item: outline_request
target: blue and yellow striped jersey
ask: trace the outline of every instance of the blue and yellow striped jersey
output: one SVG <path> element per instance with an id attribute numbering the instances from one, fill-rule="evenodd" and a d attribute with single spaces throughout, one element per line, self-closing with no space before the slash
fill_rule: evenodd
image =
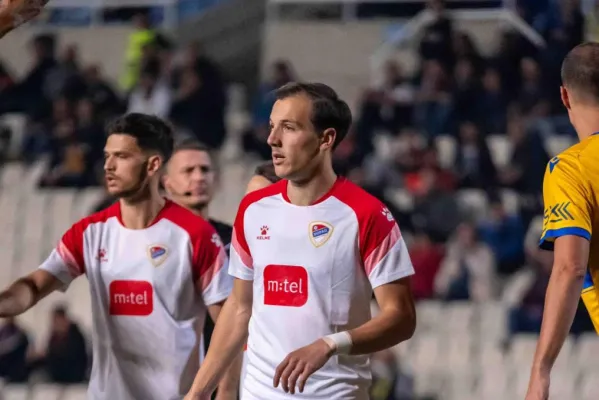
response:
<path id="1" fill-rule="evenodd" d="M 544 249 L 552 250 L 554 240 L 560 236 L 573 235 L 583 237 L 590 241 L 590 252 L 588 268 L 581 296 L 590 315 L 596 330 L 599 334 L 599 235 L 593 239 L 593 232 L 599 232 L 599 210 L 597 200 L 599 193 L 599 135 L 593 135 L 566 150 L 549 162 L 545 174 L 543 186 L 544 208 L 544 219 L 540 247 Z"/>

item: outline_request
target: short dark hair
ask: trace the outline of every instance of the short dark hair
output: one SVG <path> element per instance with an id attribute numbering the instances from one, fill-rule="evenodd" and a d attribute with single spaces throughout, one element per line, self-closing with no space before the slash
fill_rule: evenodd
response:
<path id="1" fill-rule="evenodd" d="M 265 178 L 272 183 L 276 183 L 282 179 L 276 175 L 273 162 L 266 162 L 261 164 L 256 167 L 255 171 L 255 175 L 261 176 Z"/>
<path id="2" fill-rule="evenodd" d="M 171 157 L 173 150 L 174 137 L 173 129 L 168 123 L 156 116 L 137 113 L 130 113 L 119 117 L 108 125 L 107 130 L 108 136 L 115 134 L 126 134 L 134 137 L 137 141 L 138 146 L 143 150 L 148 151 L 156 151 L 163 157 L 165 163 Z"/>
<path id="3" fill-rule="evenodd" d="M 593 42 L 587 42 L 574 47 L 566 56 L 562 64 L 561 73 L 562 82 L 563 86 L 587 99 L 599 104 L 599 43 Z"/>
<path id="4" fill-rule="evenodd" d="M 336 132 L 336 138 L 333 148 L 336 148 L 339 144 L 346 136 L 352 123 L 352 116 L 351 111 L 347 103 L 339 98 L 338 94 L 330 87 L 322 83 L 312 83 L 290 82 L 276 90 L 274 94 L 277 100 L 281 100 L 293 96 L 304 94 L 308 96 L 312 102 L 312 110 L 311 121 L 318 133 L 322 133 L 325 129 L 333 128 Z"/>
<path id="5" fill-rule="evenodd" d="M 209 146 L 193 138 L 188 138 L 182 140 L 175 143 L 172 155 L 174 156 L 178 152 L 187 150 L 203 152 L 207 153 L 211 161 L 213 167 L 216 171 L 218 169 L 215 160 L 214 156 L 213 151 Z"/>

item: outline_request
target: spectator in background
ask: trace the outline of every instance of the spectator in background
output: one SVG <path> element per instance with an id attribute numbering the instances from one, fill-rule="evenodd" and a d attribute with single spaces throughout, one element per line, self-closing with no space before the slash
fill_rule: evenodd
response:
<path id="1" fill-rule="evenodd" d="M 35 366 L 42 367 L 47 374 L 49 379 L 54 383 L 65 384 L 73 384 L 85 382 L 87 378 L 88 366 L 88 355 L 86 345 L 86 341 L 78 325 L 70 319 L 65 308 L 58 307 L 53 310 L 50 338 L 44 353 L 38 356 L 35 362 Z"/>
<path id="2" fill-rule="evenodd" d="M 512 115 L 508 124 L 508 136 L 510 140 L 512 148 L 512 154 L 509 164 L 499 173 L 499 181 L 502 186 L 513 189 L 521 193 L 541 194 L 543 178 L 546 166 L 549 161 L 549 157 L 538 134 L 531 132 L 527 133 L 525 129 L 523 118 L 518 115 Z"/>
<path id="3" fill-rule="evenodd" d="M 523 245 L 524 237 L 524 227 L 520 217 L 516 214 L 508 214 L 499 198 L 492 198 L 490 205 L 490 215 L 479 227 L 480 239 L 492 249 L 497 261 L 497 272 L 502 275 L 506 275 L 511 274 L 519 269 L 522 265 L 524 261 L 524 249 Z"/>
<path id="4" fill-rule="evenodd" d="M 130 113 L 137 112 L 151 115 L 155 115 L 161 118 L 167 118 L 171 109 L 171 101 L 172 101 L 170 89 L 164 81 L 160 80 L 160 71 L 159 66 L 153 64 L 146 67 L 142 72 L 138 83 L 134 88 L 130 96 L 127 112 Z"/>
<path id="5" fill-rule="evenodd" d="M 135 86 L 138 81 L 142 67 L 143 49 L 154 42 L 156 39 L 156 32 L 151 28 L 148 16 L 144 13 L 139 13 L 134 18 L 135 31 L 130 34 L 126 50 L 125 59 L 126 64 L 120 82 L 122 89 L 129 91 Z"/>
<path id="6" fill-rule="evenodd" d="M 86 87 L 85 97 L 93 103 L 96 114 L 99 120 L 105 119 L 122 111 L 121 99 L 117 95 L 111 85 L 101 76 L 100 67 L 97 65 L 91 65 L 84 69 L 83 73 L 83 77 Z"/>
<path id="7" fill-rule="evenodd" d="M 470 121 L 460 123 L 459 130 L 458 145 L 454 164 L 456 169 L 459 188 L 472 188 L 490 190 L 494 185 L 496 181 L 496 168 L 491 157 L 490 151 L 486 142 L 485 137 L 481 135 L 479 127 L 474 123 Z"/>
<path id="8" fill-rule="evenodd" d="M 414 237 L 411 245 L 409 249 L 410 256 L 414 269 L 418 271 L 418 276 L 414 275 L 412 278 L 412 289 L 415 300 L 424 299 L 432 299 L 434 295 L 434 284 L 443 256 L 443 252 L 441 246 L 432 242 L 431 238 L 425 232 L 418 232 Z"/>
<path id="9" fill-rule="evenodd" d="M 0 378 L 10 382 L 26 382 L 28 378 L 28 370 L 27 357 L 29 345 L 29 340 L 27 335 L 23 328 L 19 326 L 14 318 L 7 318 L 0 329 Z"/>
<path id="10" fill-rule="evenodd" d="M 186 50 L 184 62 L 181 66 L 175 68 L 171 76 L 171 83 L 175 89 L 174 101 L 170 116 L 175 124 L 191 132 L 196 139 L 214 149 L 221 147 L 226 137 L 225 115 L 226 103 L 226 89 L 219 70 L 214 62 L 202 54 L 198 43 L 192 43 Z"/>
<path id="11" fill-rule="evenodd" d="M 480 76 L 485 63 L 485 59 L 481 56 L 470 35 L 464 32 L 456 32 L 453 36 L 452 46 L 454 54 L 456 60 L 466 60 L 472 63 L 474 75 Z"/>
<path id="12" fill-rule="evenodd" d="M 43 91 L 44 85 L 48 76 L 56 65 L 54 54 L 54 37 L 49 35 L 42 35 L 34 37 L 31 46 L 33 53 L 33 65 L 31 69 L 21 81 L 17 84 L 12 93 L 10 104 L 6 107 L 5 112 L 24 112 L 30 116 L 34 116 L 40 118 L 45 116 L 47 110 L 48 104 Z"/>
<path id="13" fill-rule="evenodd" d="M 48 74 L 45 81 L 44 90 L 45 95 L 48 100 L 53 101 L 60 97 L 63 97 L 70 101 L 75 101 L 81 97 L 85 91 L 85 86 L 81 74 L 79 62 L 78 48 L 74 45 L 70 45 L 65 48 L 64 52 L 56 65 Z"/>
<path id="14" fill-rule="evenodd" d="M 103 151 L 105 140 L 104 127 L 96 112 L 94 103 L 89 98 L 83 98 L 78 102 L 76 111 L 77 115 L 76 139 L 81 143 L 85 152 L 86 170 L 88 180 L 87 184 L 95 184 L 104 178 L 100 175 L 99 179 L 94 179 L 97 171 L 100 169 L 103 163 Z"/>
<path id="15" fill-rule="evenodd" d="M 502 133 L 506 131 L 506 119 L 508 102 L 507 97 L 504 92 L 500 74 L 495 68 L 487 68 L 484 73 L 482 80 L 482 91 L 477 100 L 478 119 L 482 119 L 481 123 L 485 132 L 496 133 Z"/>
<path id="16" fill-rule="evenodd" d="M 414 209 L 412 215 L 412 224 L 416 230 L 426 232 L 434 242 L 445 242 L 459 224 L 462 217 L 458 211 L 458 205 L 454 195 L 443 190 L 438 180 L 438 172 L 431 168 L 421 170 L 420 181 L 418 187 L 415 191 L 414 202 Z"/>
<path id="17" fill-rule="evenodd" d="M 431 60 L 424 63 L 422 78 L 415 97 L 414 121 L 417 127 L 423 131 L 429 138 L 433 138 L 441 134 L 449 131 L 449 122 L 452 108 L 452 99 L 451 94 L 450 79 L 441 63 L 435 60 Z"/>
<path id="18" fill-rule="evenodd" d="M 419 53 L 422 61 L 426 63 L 426 61 L 433 60 L 438 61 L 441 66 L 449 70 L 453 67 L 454 59 L 452 44 L 453 31 L 452 22 L 446 12 L 444 0 L 429 0 L 426 5 L 431 14 L 431 22 L 425 27 L 419 47 Z"/>
<path id="19" fill-rule="evenodd" d="M 453 111 L 452 119 L 458 124 L 464 121 L 476 121 L 480 119 L 479 104 L 479 99 L 481 91 L 480 80 L 473 63 L 469 58 L 462 58 L 457 61 L 454 72 L 453 105 L 452 109 Z"/>
<path id="20" fill-rule="evenodd" d="M 291 67 L 287 61 L 280 60 L 273 63 L 271 76 L 267 81 L 260 85 L 257 95 L 252 107 L 252 127 L 243 134 L 242 142 L 244 151 L 249 153 L 253 153 L 261 158 L 268 159 L 271 157 L 271 149 L 266 142 L 269 132 L 269 125 L 270 113 L 275 101 L 273 94 L 274 90 L 296 79 Z"/>
<path id="21" fill-rule="evenodd" d="M 385 64 L 382 82 L 365 92 L 361 103 L 357 128 L 358 147 L 367 153 L 373 149 L 372 139 L 376 130 L 384 130 L 393 134 L 407 126 L 411 126 L 415 92 L 413 85 L 405 77 L 398 63 L 391 60 Z"/>
<path id="22" fill-rule="evenodd" d="M 550 111 L 550 104 L 547 100 L 547 89 L 542 78 L 540 67 L 537 61 L 530 57 L 522 58 L 520 65 L 522 80 L 519 93 L 517 100 L 517 105 L 523 114 L 532 117 L 543 117 L 548 115 Z"/>
<path id="23" fill-rule="evenodd" d="M 436 276 L 435 283 L 435 291 L 438 297 L 447 300 L 468 300 L 479 302 L 494 300 L 496 292 L 495 260 L 491 249 L 485 244 L 478 240 L 475 226 L 469 223 L 463 223 L 458 228 L 453 238 L 449 241 L 446 251 L 446 255 Z"/>

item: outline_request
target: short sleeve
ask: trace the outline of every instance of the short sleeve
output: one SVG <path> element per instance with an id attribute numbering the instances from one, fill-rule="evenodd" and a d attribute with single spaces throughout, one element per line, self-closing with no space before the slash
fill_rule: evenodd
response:
<path id="1" fill-rule="evenodd" d="M 210 224 L 205 223 L 200 231 L 194 239 L 193 246 L 193 268 L 196 287 L 201 291 L 204 302 L 207 305 L 217 304 L 225 300 L 231 292 L 232 288 L 232 279 L 227 273 L 227 268 L 228 260 L 221 239 L 214 229 Z"/>
<path id="2" fill-rule="evenodd" d="M 364 270 L 373 288 L 383 285 L 414 274 L 414 271 L 408 251 L 397 224 L 388 209 L 381 204 L 379 208 L 373 209 L 360 223 L 360 253 Z"/>
<path id="3" fill-rule="evenodd" d="M 574 235 L 590 240 L 592 233 L 592 220 L 590 198 L 590 193 L 576 158 L 559 156 L 554 158 L 550 161 L 545 174 L 543 186 L 544 209 L 543 228 L 539 245 L 542 249 L 553 250 L 554 242 L 556 238 L 567 235 Z"/>
<path id="4" fill-rule="evenodd" d="M 253 280 L 254 278 L 253 260 L 251 254 L 245 235 L 244 221 L 247 208 L 246 198 L 241 203 L 234 223 L 230 251 L 230 255 L 229 274 L 239 279 L 246 280 Z"/>
<path id="5" fill-rule="evenodd" d="M 45 261 L 41 264 L 39 268 L 50 273 L 64 284 L 62 291 L 66 290 L 72 281 L 77 277 L 85 273 L 83 247 L 84 233 L 83 222 L 81 221 L 72 226 L 63 236 L 56 247 Z"/>

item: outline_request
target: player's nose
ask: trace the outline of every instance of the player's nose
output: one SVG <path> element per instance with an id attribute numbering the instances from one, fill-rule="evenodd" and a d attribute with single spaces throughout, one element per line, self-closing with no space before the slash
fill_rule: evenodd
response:
<path id="1" fill-rule="evenodd" d="M 280 133 L 280 129 L 276 128 L 271 129 L 271 130 L 267 139 L 267 144 L 272 147 L 281 147 Z"/>

